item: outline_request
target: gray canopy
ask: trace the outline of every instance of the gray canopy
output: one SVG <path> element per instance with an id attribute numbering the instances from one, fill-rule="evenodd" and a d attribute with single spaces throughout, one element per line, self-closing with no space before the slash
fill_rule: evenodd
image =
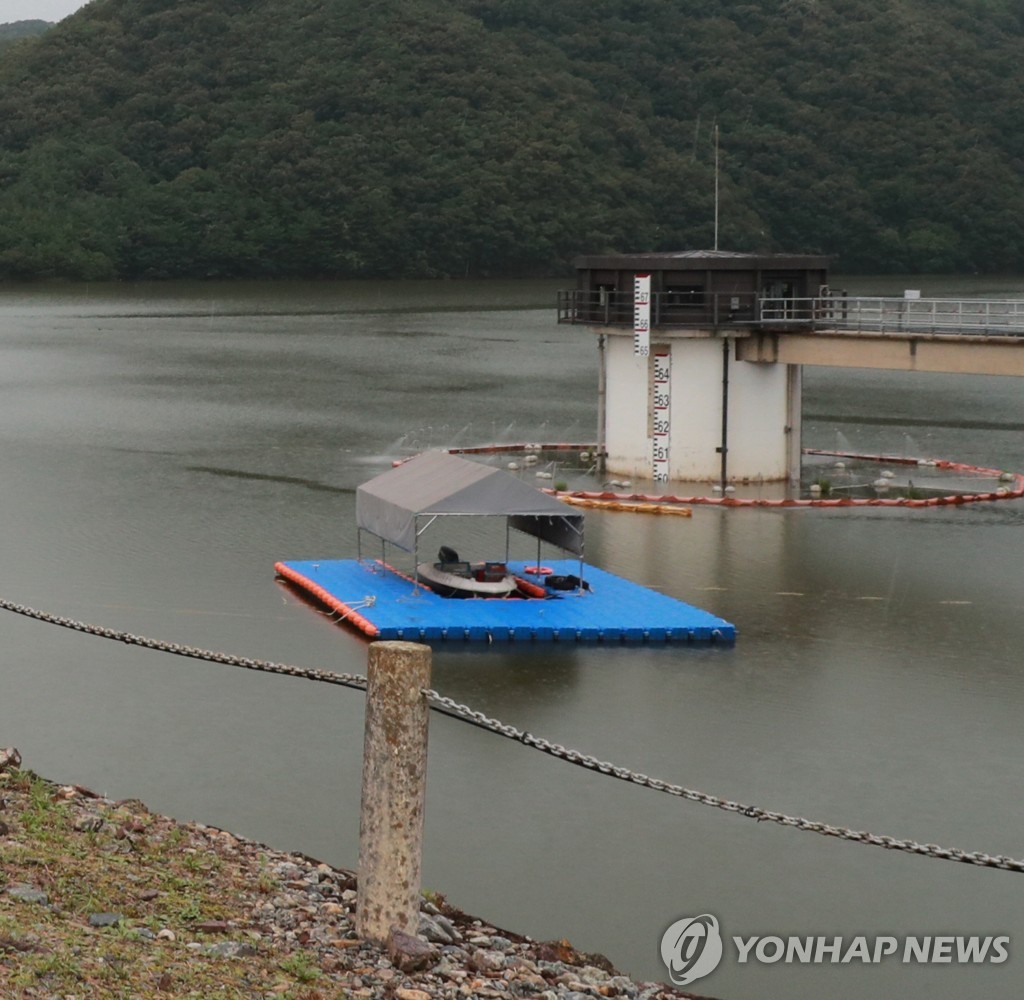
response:
<path id="1" fill-rule="evenodd" d="M 579 556 L 583 555 L 583 515 L 572 511 L 559 501 L 504 471 L 440 451 L 423 453 L 358 487 L 356 495 L 357 526 L 409 552 L 416 550 L 417 518 L 421 516 L 462 515 L 505 516 L 511 527 Z"/>

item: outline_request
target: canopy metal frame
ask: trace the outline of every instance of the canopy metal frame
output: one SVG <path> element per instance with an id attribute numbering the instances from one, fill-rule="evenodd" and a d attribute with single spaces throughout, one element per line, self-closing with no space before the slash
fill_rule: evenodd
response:
<path id="1" fill-rule="evenodd" d="M 357 489 L 358 558 L 362 559 L 362 530 L 382 540 L 382 565 L 387 566 L 387 543 L 412 553 L 415 566 L 419 565 L 420 538 L 442 517 L 504 517 L 506 526 L 505 563 L 511 555 L 511 530 L 537 538 L 537 566 L 541 563 L 541 542 L 578 557 L 581 582 L 584 563 L 583 513 L 569 510 L 560 501 L 502 470 L 443 452 L 426 452 L 365 483 Z"/>
<path id="2" fill-rule="evenodd" d="M 439 518 L 454 517 L 494 517 L 499 515 L 488 514 L 442 513 L 433 513 L 429 515 L 416 515 L 414 520 L 415 526 L 415 540 L 412 552 L 414 589 L 418 589 L 419 583 L 414 571 L 419 564 L 419 539 Z M 577 593 L 583 593 L 583 576 L 585 561 L 585 546 L 584 531 L 568 516 L 564 521 L 568 530 L 574 533 L 579 540 L 578 565 L 578 578 L 580 582 L 576 589 Z M 514 528 L 511 523 L 511 515 L 505 515 L 506 527 L 505 563 L 511 558 L 511 533 L 514 529 L 519 533 L 536 539 L 537 545 L 536 566 L 538 570 L 542 564 L 541 554 L 543 539 L 539 536 Z M 362 536 L 364 531 L 381 541 L 381 553 L 380 564 L 384 572 L 391 568 L 387 556 L 388 539 L 360 526 L 357 526 L 357 560 L 362 562 Z M 549 542 L 555 549 L 560 547 Z M 571 554 L 570 550 L 561 550 Z"/>

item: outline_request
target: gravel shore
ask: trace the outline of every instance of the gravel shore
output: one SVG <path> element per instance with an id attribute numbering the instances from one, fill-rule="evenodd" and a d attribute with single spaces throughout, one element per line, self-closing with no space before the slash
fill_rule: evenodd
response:
<path id="1" fill-rule="evenodd" d="M 112 801 L 79 786 L 60 786 L 22 769 L 19 753 L 0 749 L 0 995 L 7 997 L 248 997 L 310 999 L 336 997 L 411 1000 L 472 997 L 577 1000 L 604 996 L 651 1000 L 691 996 L 660 984 L 635 981 L 619 973 L 604 956 L 581 954 L 566 941 L 537 942 L 462 913 L 437 894 L 423 897 L 418 936 L 394 934 L 386 947 L 370 945 L 355 936 L 356 874 L 301 855 L 280 852 L 205 824 L 179 822 L 150 812 L 138 800 Z"/>

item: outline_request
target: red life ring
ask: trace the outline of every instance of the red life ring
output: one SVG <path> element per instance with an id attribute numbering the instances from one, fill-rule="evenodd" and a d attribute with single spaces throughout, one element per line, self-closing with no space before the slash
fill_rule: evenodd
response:
<path id="1" fill-rule="evenodd" d="M 531 575 L 551 575 L 555 571 L 550 567 L 545 566 L 528 566 L 524 567 L 524 572 Z"/>

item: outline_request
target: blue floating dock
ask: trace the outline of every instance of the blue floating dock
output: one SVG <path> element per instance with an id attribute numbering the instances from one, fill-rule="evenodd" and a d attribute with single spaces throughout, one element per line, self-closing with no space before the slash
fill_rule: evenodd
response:
<path id="1" fill-rule="evenodd" d="M 713 614 L 590 565 L 583 567 L 590 590 L 581 592 L 550 591 L 549 599 L 445 599 L 376 560 L 280 561 L 275 567 L 281 576 L 308 595 L 337 611 L 339 618 L 375 639 L 417 641 L 640 643 L 732 642 L 736 635 L 735 626 Z M 568 575 L 580 572 L 576 560 L 556 560 L 548 564 L 555 574 Z M 526 562 L 509 562 L 509 571 L 525 580 L 539 584 L 544 578 L 526 573 Z"/>

